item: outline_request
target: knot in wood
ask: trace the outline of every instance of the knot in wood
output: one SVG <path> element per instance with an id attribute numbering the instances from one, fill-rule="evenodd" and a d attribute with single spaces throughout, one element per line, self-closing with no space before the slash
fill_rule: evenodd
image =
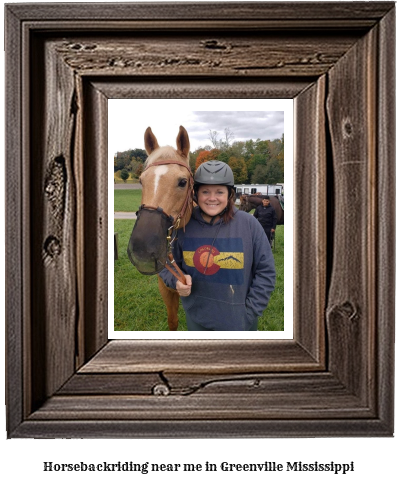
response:
<path id="1" fill-rule="evenodd" d="M 46 185 L 45 190 L 46 193 L 49 198 L 53 198 L 52 197 L 56 190 L 56 187 L 53 181 L 48 181 Z"/>
<path id="2" fill-rule="evenodd" d="M 53 257 L 60 254 L 61 250 L 61 246 L 60 242 L 57 238 L 53 236 L 49 236 L 46 240 L 44 245 L 44 249 L 47 254 L 51 257 Z"/>
<path id="3" fill-rule="evenodd" d="M 346 138 L 351 137 L 353 133 L 353 126 L 350 120 L 346 119 L 343 122 L 342 126 L 343 130 L 343 136 Z"/>
<path id="4" fill-rule="evenodd" d="M 88 44 L 84 46 L 84 50 L 89 51 L 87 50 L 91 51 L 97 49 L 97 45 L 95 44 Z"/>
<path id="5" fill-rule="evenodd" d="M 50 203 L 55 216 L 63 214 L 64 204 L 64 198 L 66 182 L 67 177 L 65 159 L 63 155 L 59 155 L 51 163 L 48 169 L 44 189 L 45 193 Z"/>
<path id="6" fill-rule="evenodd" d="M 349 301 L 345 301 L 344 303 L 339 306 L 339 308 L 340 312 L 346 316 L 350 321 L 354 321 L 358 316 L 358 312 L 356 306 L 350 302 Z"/>
<path id="7" fill-rule="evenodd" d="M 62 247 L 61 243 L 57 237 L 50 235 L 45 241 L 43 246 L 42 257 L 45 265 L 47 266 L 51 264 L 57 256 L 61 254 Z"/>
<path id="8" fill-rule="evenodd" d="M 154 386 L 152 391 L 154 395 L 160 395 L 165 396 L 170 394 L 170 390 L 168 386 L 167 385 L 162 383 L 163 384 L 158 384 Z"/>
<path id="9" fill-rule="evenodd" d="M 348 300 L 341 304 L 337 304 L 333 305 L 327 313 L 329 322 L 333 324 L 336 323 L 341 322 L 343 317 L 346 323 L 357 324 L 360 317 L 360 309 L 354 304 Z"/>
<path id="10" fill-rule="evenodd" d="M 220 41 L 213 39 L 211 40 L 206 40 L 201 42 L 202 45 L 207 49 L 226 50 L 227 48 L 228 47 L 224 45 L 218 42 Z"/>

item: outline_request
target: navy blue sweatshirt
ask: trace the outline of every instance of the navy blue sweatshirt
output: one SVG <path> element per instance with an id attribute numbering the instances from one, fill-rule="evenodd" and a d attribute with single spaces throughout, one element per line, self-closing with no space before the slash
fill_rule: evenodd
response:
<path id="1" fill-rule="evenodd" d="M 244 330 L 262 314 L 268 303 L 275 284 L 275 268 L 273 255 L 265 234 L 259 222 L 247 213 L 236 210 L 233 219 L 227 224 L 221 219 L 212 225 L 202 218 L 199 207 L 196 207 L 190 220 L 185 229 L 179 229 L 173 252 L 176 262 L 184 273 L 192 276 L 192 290 L 190 296 L 180 298 L 184 309 L 192 321 L 211 330 L 230 331 Z M 176 278 L 165 269 L 159 274 L 169 288 L 176 289 Z"/>

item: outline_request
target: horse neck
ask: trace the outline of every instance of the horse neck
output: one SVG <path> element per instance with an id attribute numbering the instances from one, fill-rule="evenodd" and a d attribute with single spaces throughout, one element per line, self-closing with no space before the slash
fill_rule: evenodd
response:
<path id="1" fill-rule="evenodd" d="M 250 196 L 248 198 L 248 204 L 250 208 L 251 209 L 256 208 L 261 204 L 261 200 L 259 204 L 259 201 L 256 197 Z"/>

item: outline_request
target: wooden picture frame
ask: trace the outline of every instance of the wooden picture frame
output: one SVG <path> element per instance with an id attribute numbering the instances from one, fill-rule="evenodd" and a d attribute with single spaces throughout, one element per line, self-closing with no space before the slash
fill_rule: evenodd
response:
<path id="1" fill-rule="evenodd" d="M 394 268 L 394 189 L 395 157 L 394 68 L 395 2 L 252 3 L 194 4 L 6 4 L 6 212 L 7 426 L 9 438 L 168 437 L 391 436 L 393 432 Z M 293 98 L 295 103 L 294 332 L 294 340 L 107 340 L 107 99 L 119 98 Z"/>

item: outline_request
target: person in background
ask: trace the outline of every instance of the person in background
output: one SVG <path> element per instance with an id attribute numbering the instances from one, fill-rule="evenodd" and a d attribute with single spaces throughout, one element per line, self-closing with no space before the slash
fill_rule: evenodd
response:
<path id="1" fill-rule="evenodd" d="M 265 232 L 269 242 L 270 246 L 271 246 L 272 235 L 275 231 L 277 222 L 277 216 L 276 212 L 270 203 L 269 196 L 265 196 L 262 200 L 262 204 L 257 207 L 253 215 L 259 222 L 262 226 Z"/>
<path id="2" fill-rule="evenodd" d="M 192 216 L 185 229 L 179 229 L 173 251 L 175 261 L 186 276 L 186 284 L 182 284 L 165 268 L 160 274 L 166 285 L 179 293 L 186 316 L 188 331 L 257 331 L 258 319 L 266 308 L 275 285 L 275 271 L 274 258 L 262 227 L 251 215 L 236 209 L 235 205 L 234 178 L 231 168 L 224 162 L 213 160 L 200 165 L 194 176 L 194 199 L 199 205 L 193 209 Z"/>

